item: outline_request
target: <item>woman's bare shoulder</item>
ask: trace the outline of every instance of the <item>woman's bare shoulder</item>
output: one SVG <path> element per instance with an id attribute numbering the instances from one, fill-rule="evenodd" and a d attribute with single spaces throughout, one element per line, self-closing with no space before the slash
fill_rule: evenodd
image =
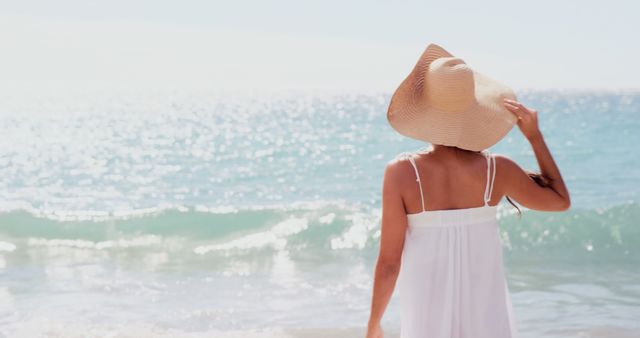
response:
<path id="1" fill-rule="evenodd" d="M 415 153 L 409 152 L 401 152 L 393 158 L 387 162 L 385 169 L 385 177 L 387 177 L 394 180 L 394 181 L 399 180 L 406 176 L 406 172 L 408 163 L 411 158 L 415 158 Z"/>
<path id="2" fill-rule="evenodd" d="M 392 169 L 398 167 L 404 166 L 403 162 L 409 162 L 410 158 L 415 158 L 415 153 L 414 153 L 406 151 L 398 154 L 390 160 L 387 163 L 387 169 Z"/>
<path id="3" fill-rule="evenodd" d="M 502 172 L 502 176 L 511 174 L 516 174 L 521 173 L 525 171 L 517 162 L 507 155 L 498 153 L 492 153 L 491 155 L 495 158 L 497 170 L 495 171 L 498 173 Z"/>

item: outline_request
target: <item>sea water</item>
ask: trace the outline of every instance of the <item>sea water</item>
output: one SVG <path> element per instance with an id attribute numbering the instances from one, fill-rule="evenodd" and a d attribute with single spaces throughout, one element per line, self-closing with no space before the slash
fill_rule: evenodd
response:
<path id="1" fill-rule="evenodd" d="M 0 94 L 0 337 L 363 337 L 370 309 L 373 274 L 380 236 L 381 180 L 385 164 L 401 152 L 423 149 L 426 144 L 400 136 L 389 127 L 385 116 L 390 93 L 337 93 L 223 94 L 212 91 L 95 91 Z M 562 213 L 544 213 L 525 210 L 520 218 L 504 200 L 500 207 L 500 230 L 510 291 L 520 337 L 640 337 L 640 92 L 519 91 L 520 101 L 539 110 L 541 128 L 572 195 L 572 209 Z M 527 169 L 538 170 L 532 150 L 516 127 L 490 151 L 508 155 Z M 399 333 L 399 292 L 396 288 L 381 324 L 392 338 Z"/>

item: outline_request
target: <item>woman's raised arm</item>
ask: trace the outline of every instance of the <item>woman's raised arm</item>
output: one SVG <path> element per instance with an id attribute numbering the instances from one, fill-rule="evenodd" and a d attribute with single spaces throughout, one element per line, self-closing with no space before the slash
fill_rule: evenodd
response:
<path id="1" fill-rule="evenodd" d="M 505 184 L 504 193 L 526 207 L 531 209 L 545 211 L 564 211 L 570 207 L 570 196 L 559 170 L 546 144 L 543 136 L 538 126 L 537 110 L 529 109 L 517 101 L 505 99 L 504 103 L 507 108 L 518 117 L 518 127 L 531 145 L 535 154 L 542 176 L 549 182 L 548 186 L 542 186 L 536 183 L 524 170 L 508 157 L 502 156 L 496 156 L 497 165 L 504 170 Z"/>

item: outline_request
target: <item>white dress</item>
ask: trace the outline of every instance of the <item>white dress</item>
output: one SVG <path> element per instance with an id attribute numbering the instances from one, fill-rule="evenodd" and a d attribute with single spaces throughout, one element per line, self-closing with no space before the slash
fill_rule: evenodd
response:
<path id="1" fill-rule="evenodd" d="M 489 176 L 492 164 L 495 169 L 495 157 L 483 152 L 487 160 L 487 178 L 484 197 L 485 206 L 461 209 L 426 211 L 424 207 L 424 199 L 420 177 L 412 154 L 406 153 L 415 170 L 422 200 L 422 212 L 408 215 L 408 224 L 402 256 L 400 273 L 398 279 L 401 310 L 401 338 L 515 338 L 516 334 L 512 306 L 503 267 L 502 249 L 496 213 L 497 207 L 488 205 L 496 172 Z"/>

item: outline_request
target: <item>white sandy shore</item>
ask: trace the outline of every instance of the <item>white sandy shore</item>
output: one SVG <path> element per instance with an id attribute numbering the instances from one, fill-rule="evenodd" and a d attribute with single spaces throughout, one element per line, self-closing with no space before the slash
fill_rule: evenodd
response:
<path id="1" fill-rule="evenodd" d="M 230 333 L 220 336 L 226 338 L 319 338 L 365 338 L 366 333 L 364 328 L 356 328 L 340 329 L 336 328 L 316 329 L 310 328 L 308 329 L 279 329 L 250 333 L 246 332 Z M 640 328 L 636 331 L 606 327 L 582 329 L 577 328 L 569 330 L 557 329 L 546 325 L 538 332 L 520 332 L 519 338 L 538 338 L 542 336 L 552 338 L 636 338 L 640 337 Z M 399 331 L 390 329 L 385 329 L 385 338 L 400 338 Z"/>
<path id="2" fill-rule="evenodd" d="M 234 330 L 230 331 L 213 329 L 204 331 L 195 331 L 176 329 L 165 329 L 155 325 L 141 324 L 129 324 L 115 327 L 109 326 L 98 326 L 67 323 L 52 323 L 45 321 L 30 321 L 28 325 L 19 325 L 12 330 L 5 331 L 0 329 L 0 337 L 6 336 L 27 337 L 63 337 L 67 338 L 94 337 L 135 338 L 147 337 L 198 338 L 210 337 L 223 338 L 365 338 L 365 328 L 284 328 L 278 327 L 259 330 Z M 568 329 L 554 328 L 552 323 L 541 324 L 541 327 L 535 332 L 520 332 L 519 338 L 537 338 L 541 337 L 558 338 L 635 338 L 640 337 L 640 326 L 637 331 L 607 327 L 576 328 Z M 385 338 L 400 338 L 399 329 L 385 328 Z"/>
<path id="3" fill-rule="evenodd" d="M 364 328 L 351 328 L 347 329 L 289 329 L 284 332 L 293 338 L 329 338 L 327 337 L 336 338 L 365 338 L 366 332 Z M 385 338 L 400 338 L 399 332 L 382 328 L 385 330 L 384 335 Z"/>
<path id="4" fill-rule="evenodd" d="M 640 337 L 640 326 L 636 332 L 630 330 L 604 327 L 602 328 L 590 328 L 581 330 L 577 328 L 569 330 L 556 329 L 548 327 L 539 331 L 544 332 L 544 337 L 563 338 L 636 338 Z M 284 330 L 285 336 L 274 335 L 273 337 L 291 338 L 365 338 L 365 329 L 355 328 L 350 329 L 303 329 L 291 330 L 293 329 Z M 540 338 L 540 332 L 521 332 L 518 338 Z M 386 330 L 384 338 L 400 338 L 399 332 L 391 330 Z M 254 336 L 257 337 L 272 337 L 270 336 Z"/>

